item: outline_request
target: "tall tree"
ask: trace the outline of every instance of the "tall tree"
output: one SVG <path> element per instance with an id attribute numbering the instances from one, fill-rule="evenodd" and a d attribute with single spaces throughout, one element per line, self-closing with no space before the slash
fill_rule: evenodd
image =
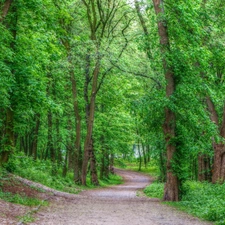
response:
<path id="1" fill-rule="evenodd" d="M 174 172 L 172 168 L 172 162 L 176 149 L 174 141 L 175 137 L 175 131 L 176 125 L 175 114 L 173 110 L 167 106 L 165 109 L 165 119 L 163 127 L 166 142 L 167 156 L 167 175 L 165 188 L 164 193 L 164 200 L 169 201 L 178 201 L 179 195 L 178 178 Z M 170 45 L 167 27 L 167 21 L 163 20 L 164 8 L 163 1 L 157 0 L 153 0 L 156 16 L 157 14 L 158 21 L 157 23 L 160 42 L 164 73 L 167 84 L 166 85 L 166 95 L 169 100 L 174 92 L 176 87 L 173 69 L 168 63 L 166 56 L 170 50 Z"/>
<path id="2" fill-rule="evenodd" d="M 84 145 L 84 151 L 82 169 L 82 184 L 86 186 L 86 179 L 88 166 L 88 162 L 91 156 L 95 157 L 94 156 L 93 145 L 93 129 L 94 123 L 95 105 L 97 93 L 99 90 L 103 82 L 106 75 L 112 70 L 113 66 L 109 66 L 103 70 L 104 67 L 100 64 L 104 61 L 103 60 L 105 54 L 109 54 L 110 48 L 118 32 L 122 32 L 124 45 L 119 48 L 119 54 L 114 54 L 117 61 L 122 55 L 124 51 L 127 46 L 127 40 L 125 36 L 125 30 L 129 27 L 131 20 L 126 13 L 121 10 L 127 6 L 121 2 L 116 0 L 110 1 L 109 0 L 103 1 L 96 0 L 87 1 L 83 0 L 84 5 L 86 8 L 86 15 L 88 20 L 88 24 L 90 31 L 90 36 L 91 46 L 93 50 L 92 54 L 95 56 L 93 60 L 93 71 L 86 70 L 90 73 L 91 81 L 87 81 L 90 86 L 90 92 L 88 102 L 87 129 Z"/>
<path id="3" fill-rule="evenodd" d="M 1 156 L 0 161 L 0 165 L 7 162 L 9 158 L 9 156 L 14 150 L 15 145 L 14 126 L 14 114 L 15 100 L 13 96 L 13 92 L 11 92 L 10 94 L 9 92 L 10 98 L 10 105 L 4 110 L 6 114 L 5 121 L 5 131 L 4 136 L 5 142 L 2 146 Z M 12 1 L 5 1 L 5 2 L 2 8 L 1 22 L 4 22 L 5 25 L 8 30 L 11 34 L 12 37 L 10 41 L 10 48 L 14 55 L 15 53 L 16 55 L 16 41 L 17 35 L 18 15 L 18 11 L 16 2 L 12 3 Z M 14 77 L 15 73 L 15 71 L 12 60 L 11 62 L 6 62 L 6 63 L 9 68 L 11 77 Z M 4 20 L 6 16 L 7 16 L 10 11 L 11 16 L 9 20 L 5 21 Z"/>

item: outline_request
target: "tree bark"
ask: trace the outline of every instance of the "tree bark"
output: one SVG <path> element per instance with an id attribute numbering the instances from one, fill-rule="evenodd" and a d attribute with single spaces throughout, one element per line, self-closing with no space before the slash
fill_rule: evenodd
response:
<path id="1" fill-rule="evenodd" d="M 69 116 L 67 128 L 69 135 L 69 137 L 67 141 L 66 148 L 68 153 L 66 154 L 68 154 L 67 159 L 68 157 L 68 168 L 69 170 L 73 170 L 74 168 L 74 163 L 73 165 L 74 159 L 74 153 L 73 148 L 74 150 L 73 142 L 74 144 L 74 139 L 72 127 L 72 122 L 70 118 L 70 114 Z"/>
<path id="2" fill-rule="evenodd" d="M 0 22 L 3 22 L 9 11 L 11 5 L 13 1 L 14 0 L 6 0 L 3 5 L 2 8 L 1 17 L 0 18 Z"/>
<path id="3" fill-rule="evenodd" d="M 9 156 L 13 153 L 15 145 L 14 126 L 14 105 L 13 100 L 11 95 L 10 97 L 11 99 L 10 106 L 7 107 L 6 112 L 5 133 L 6 142 L 3 146 L 3 150 L 1 151 L 0 160 L 0 166 L 3 164 L 8 162 Z M 13 39 L 10 44 L 12 50 L 16 55 L 16 45 L 15 45 L 17 34 L 17 25 L 18 21 L 17 9 L 15 5 L 11 8 L 11 12 L 13 16 L 11 20 L 9 21 L 7 25 L 10 25 L 10 28 Z M 12 0 L 6 0 L 2 9 L 0 20 L 2 23 L 4 19 L 8 13 L 11 5 L 12 5 Z M 9 63 L 9 67 L 11 68 L 11 74 L 14 75 L 15 71 Z M 13 94 L 14 93 L 10 94 L 13 95 Z"/>
<path id="4" fill-rule="evenodd" d="M 14 141 L 13 120 L 14 113 L 13 112 L 9 107 L 6 112 L 6 119 L 5 132 L 6 142 L 3 147 L 3 149 L 0 156 L 0 166 L 4 164 L 5 163 L 7 163 L 10 155 L 11 154 L 13 153 L 15 145 Z"/>
<path id="5" fill-rule="evenodd" d="M 145 148 L 146 148 L 142 142 L 142 149 L 143 157 L 145 168 L 147 167 L 147 161 L 146 152 Z"/>
<path id="6" fill-rule="evenodd" d="M 97 58 L 98 56 L 94 71 L 93 72 L 91 97 L 90 102 L 89 114 L 87 120 L 87 132 L 84 145 L 84 152 L 82 168 L 82 184 L 85 185 L 86 185 L 86 179 L 87 173 L 88 163 L 92 149 L 91 138 L 92 140 L 92 134 L 94 122 L 95 104 L 96 95 L 97 89 L 97 85 L 98 77 L 100 69 L 100 59 L 98 55 Z"/>
<path id="7" fill-rule="evenodd" d="M 55 163 L 55 158 L 56 160 L 55 154 L 55 150 L 53 144 L 53 139 L 52 134 L 53 130 L 52 129 L 53 125 L 52 120 L 52 113 L 49 109 L 47 120 L 48 118 L 48 138 L 47 145 L 48 151 L 50 155 L 50 161 L 51 159 L 52 163 Z"/>
<path id="8" fill-rule="evenodd" d="M 91 183 L 96 186 L 100 185 L 99 184 L 97 173 L 96 162 L 96 160 L 94 152 L 94 146 L 93 139 L 91 139 L 91 150 L 92 150 L 90 154 L 91 154 L 90 157 L 90 165 L 91 179 Z"/>
<path id="9" fill-rule="evenodd" d="M 109 159 L 109 171 L 112 175 L 113 174 L 115 173 L 114 168 L 114 155 L 112 152 Z"/>
<path id="10" fill-rule="evenodd" d="M 33 138 L 32 151 L 32 155 L 35 161 L 37 158 L 37 152 L 38 140 L 38 136 L 40 124 L 40 115 L 39 113 L 35 115 L 36 119 L 36 124 L 34 133 Z"/>
<path id="11" fill-rule="evenodd" d="M 81 181 L 81 173 L 80 175 L 81 168 L 79 168 L 79 160 L 80 154 L 79 156 L 81 145 L 81 118 L 79 108 L 77 92 L 77 84 L 74 73 L 74 69 L 72 65 L 72 63 L 70 59 L 72 57 L 69 57 L 70 69 L 70 77 L 72 89 L 73 103 L 73 107 L 75 118 L 76 136 L 75 142 L 74 161 L 74 179 L 75 183 L 80 183 Z"/>
<path id="12" fill-rule="evenodd" d="M 210 181 L 211 179 L 211 171 L 210 173 L 211 169 L 210 160 L 209 156 L 208 156 L 204 154 L 200 154 L 198 157 L 198 180 L 201 181 Z"/>
<path id="13" fill-rule="evenodd" d="M 60 122 L 58 117 L 57 116 L 56 123 L 56 143 L 57 141 L 56 146 L 57 162 L 58 166 L 59 164 L 60 166 L 63 161 L 63 157 L 62 154 L 61 145 L 62 139 L 60 133 Z"/>
<path id="14" fill-rule="evenodd" d="M 217 183 L 217 182 L 221 183 L 225 181 L 225 147 L 224 143 L 215 143 L 213 140 L 214 159 L 212 173 L 212 183 Z M 223 114 L 222 122 L 223 123 L 219 124 L 219 120 L 218 115 L 216 111 L 215 107 L 212 101 L 208 96 L 206 99 L 207 107 L 208 105 L 208 110 L 210 113 L 210 115 L 211 121 L 217 125 L 219 132 L 219 136 L 220 134 L 221 138 L 225 138 L 225 105 L 224 103 Z"/>
<path id="15" fill-rule="evenodd" d="M 175 114 L 170 108 L 166 107 L 165 110 L 165 119 L 163 127 L 166 142 L 167 158 L 167 176 L 166 183 L 164 191 L 164 201 L 178 201 L 179 197 L 178 178 L 174 173 L 172 167 L 172 163 L 173 157 L 176 151 L 176 147 L 173 141 L 175 138 L 175 129 L 176 123 L 175 118 Z M 174 93 L 175 89 L 175 81 L 173 72 L 171 67 L 167 64 L 166 53 L 170 49 L 169 42 L 169 38 L 168 34 L 166 21 L 158 20 L 157 24 L 161 47 L 161 52 L 162 56 L 163 66 L 165 77 L 167 83 L 166 88 L 166 97 L 169 98 Z M 154 7 L 156 16 L 161 16 L 164 12 L 164 8 L 162 0 L 153 0 Z"/>
<path id="16" fill-rule="evenodd" d="M 138 171 L 141 171 L 142 163 L 142 157 L 141 153 L 139 139 L 138 141 L 138 148 L 139 162 L 139 166 Z"/>

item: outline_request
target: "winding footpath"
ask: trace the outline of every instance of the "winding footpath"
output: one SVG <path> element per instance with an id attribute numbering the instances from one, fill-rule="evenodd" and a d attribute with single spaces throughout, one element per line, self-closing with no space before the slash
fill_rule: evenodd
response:
<path id="1" fill-rule="evenodd" d="M 43 208 L 34 216 L 38 219 L 34 222 L 30 224 L 34 225 L 207 225 L 211 224 L 190 216 L 184 213 L 180 212 L 173 208 L 162 204 L 156 199 L 147 198 L 140 194 L 142 189 L 152 181 L 150 177 L 134 172 L 122 170 L 116 170 L 116 173 L 120 175 L 125 179 L 123 184 L 106 188 L 85 191 L 74 197 L 74 195 L 63 197 L 54 197 L 54 200 L 50 207 Z"/>

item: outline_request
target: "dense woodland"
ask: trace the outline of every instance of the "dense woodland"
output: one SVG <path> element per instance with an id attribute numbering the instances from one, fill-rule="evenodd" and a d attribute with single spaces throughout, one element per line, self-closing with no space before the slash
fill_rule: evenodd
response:
<path id="1" fill-rule="evenodd" d="M 44 0 L 0 0 L 0 139 L 0 165 L 13 172 L 16 160 L 28 156 L 34 160 L 51 161 L 52 176 L 66 176 L 68 171 L 73 171 L 73 179 L 75 183 L 86 185 L 87 176 L 90 176 L 92 184 L 98 185 L 99 178 L 108 177 L 116 160 L 137 158 L 145 167 L 151 161 L 156 162 L 160 169 L 160 179 L 166 182 L 164 193 L 164 200 L 177 201 L 182 197 L 182 185 L 187 180 L 194 180 L 223 183 L 225 179 L 225 86 L 224 82 L 225 64 L 224 27 L 225 21 L 225 3 L 221 0 L 169 0 Z M 137 145 L 137 153 L 133 151 L 133 145 Z"/>

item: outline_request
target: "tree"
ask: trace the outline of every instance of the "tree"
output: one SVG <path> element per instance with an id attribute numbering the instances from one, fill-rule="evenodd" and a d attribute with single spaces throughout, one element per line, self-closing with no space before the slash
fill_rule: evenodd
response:
<path id="1" fill-rule="evenodd" d="M 171 201 L 178 201 L 179 195 L 178 178 L 174 173 L 172 167 L 172 162 L 174 154 L 175 154 L 176 148 L 174 141 L 176 135 L 175 132 L 176 123 L 175 114 L 171 108 L 167 107 L 165 109 L 165 119 L 163 127 L 166 142 L 167 156 L 167 178 L 164 193 L 164 200 Z M 167 23 L 164 19 L 163 21 L 164 6 L 162 2 L 158 0 L 153 0 L 156 15 L 158 16 L 158 23 L 157 21 L 158 27 L 159 36 L 161 47 L 161 51 L 164 71 L 167 84 L 166 85 L 166 95 L 169 100 L 174 92 L 176 87 L 173 69 L 171 67 L 168 63 L 166 56 L 170 50 L 170 46 L 168 32 L 167 27 Z"/>
<path id="2" fill-rule="evenodd" d="M 128 16 L 126 11 L 122 13 L 122 9 L 127 6 L 121 2 L 115 0 L 111 1 L 101 2 L 103 1 L 93 1 L 95 0 L 87 1 L 83 0 L 84 5 L 86 8 L 86 15 L 88 20 L 88 24 L 90 31 L 90 40 L 92 45 L 93 53 L 95 57 L 93 63 L 93 69 L 91 73 L 89 66 L 90 67 L 89 63 L 87 63 L 87 67 L 86 80 L 91 77 L 91 83 L 89 99 L 87 99 L 87 90 L 85 95 L 86 97 L 87 111 L 86 115 L 87 121 L 87 130 L 84 145 L 84 151 L 82 169 L 82 184 L 86 186 L 86 179 L 88 166 L 88 162 L 91 156 L 94 157 L 93 144 L 93 137 L 92 135 L 93 131 L 95 108 L 96 96 L 103 82 L 106 75 L 112 70 L 113 66 L 109 66 L 105 68 L 102 65 L 103 59 L 105 54 L 109 54 L 110 47 L 114 41 L 115 33 L 122 32 L 124 39 L 124 44 L 119 51 L 119 53 L 116 57 L 116 61 L 120 58 L 127 45 L 125 34 L 126 29 L 129 27 L 131 20 Z M 92 182 L 98 184 L 96 173 L 91 173 L 96 177 L 92 179 Z M 85 85 L 86 88 L 90 83 L 89 81 Z M 102 71 L 101 69 L 106 69 Z"/>

